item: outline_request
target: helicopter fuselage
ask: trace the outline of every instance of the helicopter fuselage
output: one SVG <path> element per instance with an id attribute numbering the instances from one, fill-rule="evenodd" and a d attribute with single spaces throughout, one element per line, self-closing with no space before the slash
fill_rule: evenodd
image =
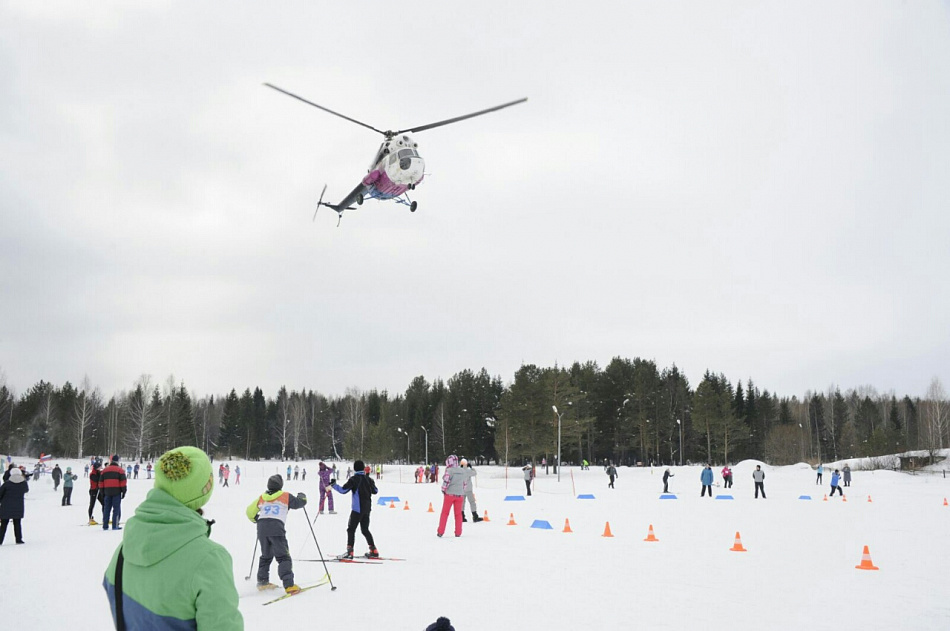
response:
<path id="1" fill-rule="evenodd" d="M 424 176 L 425 162 L 417 150 L 418 145 L 410 136 L 403 134 L 384 141 L 381 145 L 363 180 L 362 184 L 370 189 L 368 197 L 388 199 L 401 195 L 421 182 Z"/>

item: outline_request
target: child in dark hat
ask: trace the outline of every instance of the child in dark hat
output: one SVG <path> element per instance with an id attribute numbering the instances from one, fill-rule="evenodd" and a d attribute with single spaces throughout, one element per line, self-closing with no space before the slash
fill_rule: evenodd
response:
<path id="1" fill-rule="evenodd" d="M 269 582 L 269 566 L 276 556 L 278 564 L 278 572 L 287 593 L 295 593 L 300 591 L 300 587 L 295 584 L 291 558 L 285 530 L 285 524 L 289 510 L 302 508 L 306 503 L 307 499 L 304 493 L 299 493 L 295 496 L 283 490 L 283 479 L 278 473 L 268 479 L 267 492 L 261 495 L 250 504 L 246 511 L 248 518 L 257 523 L 257 533 L 261 548 L 261 554 L 257 576 L 258 590 L 273 589 L 278 586 Z"/>
<path id="2" fill-rule="evenodd" d="M 352 492 L 351 512 L 347 528 L 347 546 L 346 553 L 340 557 L 346 559 L 352 559 L 355 540 L 355 531 L 358 524 L 370 550 L 365 555 L 370 558 L 379 558 L 379 553 L 375 546 L 373 537 L 369 529 L 370 515 L 372 503 L 372 495 L 379 493 L 375 483 L 367 473 L 363 461 L 357 460 L 353 464 L 354 473 L 342 487 L 336 484 L 336 480 L 330 480 L 330 487 L 342 494 Z"/>

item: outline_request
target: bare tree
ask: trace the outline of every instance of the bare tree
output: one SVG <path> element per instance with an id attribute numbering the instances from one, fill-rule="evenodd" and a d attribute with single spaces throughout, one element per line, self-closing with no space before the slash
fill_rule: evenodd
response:
<path id="1" fill-rule="evenodd" d="M 78 397 L 75 402 L 72 417 L 72 423 L 75 428 L 78 446 L 77 453 L 77 458 L 81 460 L 84 456 L 84 442 L 87 430 L 91 426 L 96 415 L 101 408 L 101 395 L 99 389 L 93 388 L 87 374 L 83 379 Z"/>
<path id="2" fill-rule="evenodd" d="M 356 452 L 356 456 L 362 458 L 364 453 L 366 432 L 366 409 L 364 397 L 358 389 L 352 388 L 347 388 L 343 402 L 343 412 L 346 437 Z"/>
<path id="3" fill-rule="evenodd" d="M 132 431 L 129 437 L 129 445 L 135 458 L 141 458 L 150 446 L 151 434 L 156 417 L 162 411 L 153 409 L 151 398 L 152 383 L 150 375 L 143 374 L 136 383 L 134 391 L 128 395 L 128 403 L 129 425 Z"/>
<path id="4" fill-rule="evenodd" d="M 307 420 L 307 406 L 302 393 L 292 392 L 290 399 L 290 418 L 291 432 L 293 443 L 293 448 L 294 460 L 298 460 L 300 456 L 300 449 L 302 442 L 306 440 Z"/>
<path id="5" fill-rule="evenodd" d="M 946 398 L 946 393 L 939 379 L 934 376 L 928 388 L 926 398 L 926 415 L 928 431 L 928 449 L 930 453 L 932 463 L 937 451 L 944 448 L 944 433 L 947 428 L 950 411 L 950 405 Z"/>

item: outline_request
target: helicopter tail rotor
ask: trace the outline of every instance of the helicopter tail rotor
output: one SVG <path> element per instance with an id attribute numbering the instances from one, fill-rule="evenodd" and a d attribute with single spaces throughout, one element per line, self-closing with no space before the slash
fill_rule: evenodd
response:
<path id="1" fill-rule="evenodd" d="M 325 205 L 323 201 L 322 202 L 326 189 L 327 189 L 327 185 L 325 185 L 322 191 L 317 205 L 315 211 L 313 218 L 314 222 L 319 209 L 321 205 Z"/>

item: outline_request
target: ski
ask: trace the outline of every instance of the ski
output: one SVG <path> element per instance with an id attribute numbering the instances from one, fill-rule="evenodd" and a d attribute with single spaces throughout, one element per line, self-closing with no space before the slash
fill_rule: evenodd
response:
<path id="1" fill-rule="evenodd" d="M 369 557 L 367 552 L 364 556 L 365 558 L 376 561 L 403 561 L 407 560 L 403 558 L 383 557 L 381 556 L 373 557 Z"/>
<path id="2" fill-rule="evenodd" d="M 300 594 L 311 589 L 327 584 L 329 580 L 325 579 L 318 583 L 311 585 L 303 587 L 298 591 L 293 593 L 286 593 L 276 598 L 261 604 L 265 605 L 265 606 Z"/>
<path id="3" fill-rule="evenodd" d="M 381 564 L 381 561 L 361 558 L 355 559 L 347 559 L 335 557 L 334 558 L 318 559 L 309 559 L 299 560 L 302 562 L 329 562 L 352 563 Z"/>

